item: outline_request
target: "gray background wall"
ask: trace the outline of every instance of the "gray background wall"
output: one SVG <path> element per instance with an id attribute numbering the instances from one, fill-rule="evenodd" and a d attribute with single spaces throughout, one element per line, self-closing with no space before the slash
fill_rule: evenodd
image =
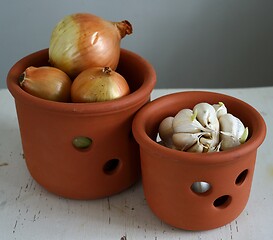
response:
<path id="1" fill-rule="evenodd" d="M 273 0 L 267 0 L 95 0 L 1 0 L 0 17 L 0 88 L 6 88 L 6 75 L 11 66 L 22 57 L 30 53 L 49 46 L 49 41 L 52 29 L 59 20 L 66 15 L 77 12 L 89 12 L 113 21 L 128 19 L 134 27 L 133 35 L 126 37 L 122 42 L 122 47 L 133 51 L 143 56 L 155 67 L 158 79 L 156 88 L 172 88 L 179 87 L 183 88 L 230 87 L 248 87 L 260 85 L 273 85 Z"/>

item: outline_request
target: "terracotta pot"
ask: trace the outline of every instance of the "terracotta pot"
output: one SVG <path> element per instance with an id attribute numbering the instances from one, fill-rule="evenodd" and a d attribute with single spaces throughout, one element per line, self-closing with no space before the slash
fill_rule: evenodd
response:
<path id="1" fill-rule="evenodd" d="M 156 80 L 155 72 L 153 68 L 146 60 L 132 52 L 122 49 L 120 61 L 117 71 L 125 77 L 129 84 L 131 92 L 128 96 L 111 101 L 96 103 L 63 103 L 44 100 L 33 96 L 22 90 L 18 84 L 18 76 L 29 66 L 42 66 L 48 64 L 48 48 L 27 56 L 16 63 L 11 69 L 7 78 L 7 85 L 15 100 L 24 154 L 28 169 L 35 180 L 51 192 L 64 197 L 79 199 L 92 199 L 104 197 L 117 193 L 129 187 L 139 179 L 140 172 L 139 148 L 132 134 L 131 126 L 135 114 L 142 106 L 148 102 Z M 74 139 L 83 136 L 92 141 L 91 146 L 85 149 L 76 148 L 73 144 Z"/>
<path id="2" fill-rule="evenodd" d="M 144 191 L 148 204 L 154 213 L 163 221 L 175 227 L 190 230 L 206 230 L 222 226 L 234 220 L 242 211 L 246 205 L 249 197 L 255 165 L 256 155 L 257 149 L 264 140 L 266 132 L 265 122 L 259 113 L 252 107 L 246 103 L 233 97 L 217 93 L 201 91 L 192 91 L 172 94 L 164 96 L 149 103 L 140 110 L 136 116 L 133 123 L 133 132 L 136 139 L 140 146 L 141 165 Z M 173 116 L 180 110 L 186 108 L 193 108 L 195 104 L 202 102 L 217 103 L 221 100 L 227 107 L 228 111 L 239 118 L 249 129 L 249 138 L 246 143 L 235 148 L 221 152 L 207 153 L 192 153 L 175 150 L 162 146 L 156 142 L 159 124 L 166 116 Z M 202 193 L 196 190 L 193 186 L 201 183 L 205 181 L 205 187 L 209 186 L 208 191 Z"/>

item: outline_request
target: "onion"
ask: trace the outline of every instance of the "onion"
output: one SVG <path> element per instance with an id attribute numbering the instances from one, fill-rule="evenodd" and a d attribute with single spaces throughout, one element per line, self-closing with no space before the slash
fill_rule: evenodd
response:
<path id="1" fill-rule="evenodd" d="M 130 90 L 127 81 L 118 73 L 112 70 L 108 67 L 96 67 L 92 68 L 89 68 L 80 73 L 74 80 L 71 87 L 71 96 L 72 102 L 96 102 L 107 101 L 120 98 L 129 94 Z"/>
<path id="2" fill-rule="evenodd" d="M 19 83 L 22 88 L 23 89 L 30 94 L 44 99 L 49 100 L 63 102 L 68 102 L 70 98 L 70 91 L 72 82 L 66 73 L 54 67 L 45 66 L 41 67 L 36 67 L 30 66 L 20 75 L 19 79 Z"/>
<path id="3" fill-rule="evenodd" d="M 93 67 L 101 67 L 108 66 L 115 70 L 118 64 L 120 53 L 120 40 L 127 35 L 132 33 L 132 27 L 130 23 L 125 20 L 121 22 L 112 22 L 91 14 L 85 13 L 78 13 L 64 17 L 55 27 L 52 32 L 49 49 L 49 58 L 50 64 L 64 71 L 72 78 L 76 77 L 79 73 L 88 68 Z"/>

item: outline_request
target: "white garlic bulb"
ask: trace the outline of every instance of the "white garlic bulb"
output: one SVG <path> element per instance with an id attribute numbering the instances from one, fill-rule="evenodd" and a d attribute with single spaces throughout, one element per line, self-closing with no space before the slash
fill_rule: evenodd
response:
<path id="1" fill-rule="evenodd" d="M 239 145 L 245 142 L 248 136 L 248 130 L 239 119 L 228 112 L 226 106 L 221 102 L 212 105 L 208 103 L 202 102 L 195 105 L 192 110 L 190 109 L 182 109 L 173 117 L 166 117 L 161 123 L 159 127 L 159 135 L 164 146 L 182 151 L 193 152 L 219 152 Z"/>

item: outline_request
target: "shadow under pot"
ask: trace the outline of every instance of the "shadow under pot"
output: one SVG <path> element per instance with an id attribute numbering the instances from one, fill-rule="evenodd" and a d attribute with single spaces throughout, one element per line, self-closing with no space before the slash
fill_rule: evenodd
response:
<path id="1" fill-rule="evenodd" d="M 246 205 L 249 197 L 255 165 L 257 149 L 262 143 L 266 134 L 266 125 L 260 114 L 250 105 L 240 100 L 230 96 L 213 92 L 199 91 L 191 91 L 171 94 L 159 98 L 149 103 L 138 112 L 133 123 L 133 133 L 140 146 L 141 167 L 144 192 L 148 204 L 158 218 L 175 227 L 187 230 L 207 230 L 222 226 L 232 221 L 242 212 Z M 239 118 L 249 129 L 249 138 L 244 144 L 225 151 L 204 153 L 191 153 L 168 148 L 157 143 L 157 135 L 159 126 L 162 120 L 169 116 L 174 116 L 182 109 L 188 108 L 192 109 L 196 103 L 207 102 L 211 104 L 223 102 L 230 113 Z"/>
<path id="2" fill-rule="evenodd" d="M 132 122 L 136 112 L 150 100 L 150 94 L 154 87 L 156 80 L 155 70 L 145 59 L 130 51 L 122 49 L 119 64 L 117 70 L 127 81 L 132 93 L 117 100 L 92 103 L 66 103 L 49 101 L 33 96 L 22 90 L 18 84 L 18 79 L 21 73 L 29 66 L 43 66 L 48 65 L 48 48 L 29 55 L 17 62 L 8 73 L 7 81 L 8 89 L 14 97 L 25 159 L 29 171 L 35 180 L 50 192 L 64 197 L 76 199 L 93 199 L 109 196 L 125 190 L 137 181 L 140 176 L 140 170 L 139 147 L 132 134 Z"/>

